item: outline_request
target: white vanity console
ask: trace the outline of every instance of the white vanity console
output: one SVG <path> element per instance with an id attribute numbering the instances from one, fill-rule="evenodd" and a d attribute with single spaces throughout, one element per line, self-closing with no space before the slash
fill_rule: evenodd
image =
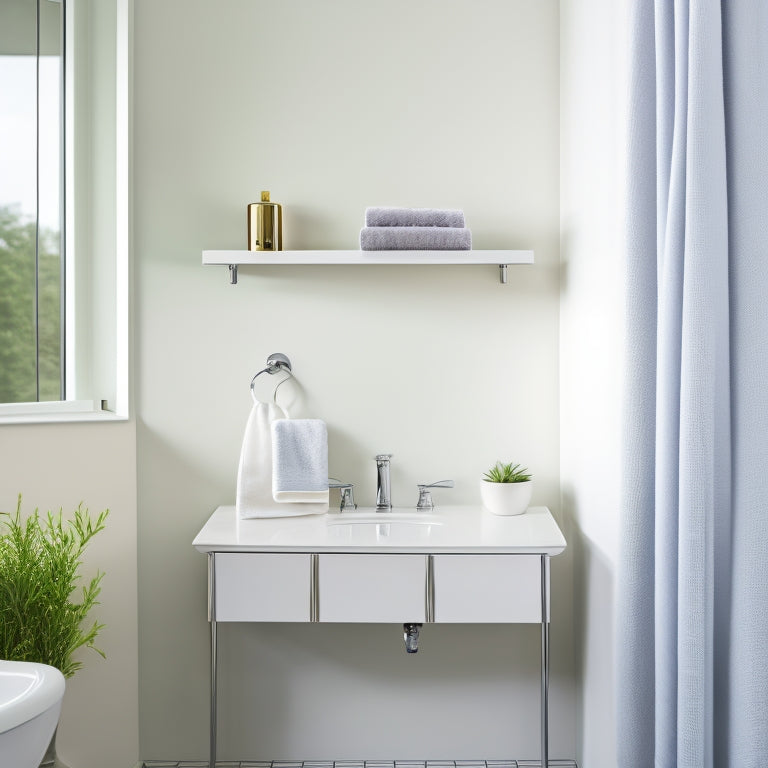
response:
<path id="1" fill-rule="evenodd" d="M 498 517 L 476 506 L 446 506 L 428 514 L 406 509 L 376 514 L 373 510 L 298 517 L 239 520 L 233 507 L 218 507 L 194 540 L 193 547 L 209 556 L 208 610 L 211 627 L 211 704 L 210 767 L 215 767 L 216 733 L 217 622 L 364 622 L 421 624 L 426 623 L 541 623 L 541 765 L 548 766 L 549 558 L 563 551 L 566 542 L 547 507 L 532 507 L 522 516 Z"/>

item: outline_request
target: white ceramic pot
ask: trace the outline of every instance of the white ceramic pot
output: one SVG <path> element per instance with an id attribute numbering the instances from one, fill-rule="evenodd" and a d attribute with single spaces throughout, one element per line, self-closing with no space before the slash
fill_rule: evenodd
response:
<path id="1" fill-rule="evenodd" d="M 517 483 L 496 483 L 481 479 L 480 484 L 481 501 L 484 508 L 496 515 L 518 515 L 525 512 L 531 500 L 533 484 L 531 480 Z"/>

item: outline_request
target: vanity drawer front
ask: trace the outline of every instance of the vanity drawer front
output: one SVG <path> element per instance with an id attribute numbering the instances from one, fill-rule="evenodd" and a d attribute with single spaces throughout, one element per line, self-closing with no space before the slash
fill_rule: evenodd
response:
<path id="1" fill-rule="evenodd" d="M 262 622 L 306 622 L 310 620 L 311 589 L 311 554 L 255 553 L 216 553 L 215 558 L 215 616 L 217 621 Z"/>
<path id="2" fill-rule="evenodd" d="M 541 557 L 537 555 L 463 555 L 435 555 L 433 560 L 435 615 L 434 622 L 455 623 L 541 623 Z"/>
<path id="3" fill-rule="evenodd" d="M 318 584 L 319 594 L 319 622 L 424 622 L 426 611 L 426 557 L 422 555 L 408 555 L 320 554 L 319 559 Z"/>

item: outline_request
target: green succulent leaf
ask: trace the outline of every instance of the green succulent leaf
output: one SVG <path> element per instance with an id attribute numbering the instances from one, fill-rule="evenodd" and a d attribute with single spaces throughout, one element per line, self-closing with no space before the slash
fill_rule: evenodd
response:
<path id="1" fill-rule="evenodd" d="M 520 464 L 504 463 L 498 461 L 490 470 L 484 474 L 484 479 L 490 482 L 497 483 L 516 483 L 527 482 L 532 478 L 527 468 L 522 468 Z"/>

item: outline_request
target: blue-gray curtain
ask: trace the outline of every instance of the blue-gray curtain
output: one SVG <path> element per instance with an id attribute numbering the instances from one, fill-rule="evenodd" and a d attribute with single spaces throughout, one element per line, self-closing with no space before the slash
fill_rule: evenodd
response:
<path id="1" fill-rule="evenodd" d="M 630 0 L 631 23 L 627 214 L 627 348 L 623 471 L 622 544 L 617 582 L 617 715 L 619 768 L 650 767 L 768 766 L 768 0 Z"/>

